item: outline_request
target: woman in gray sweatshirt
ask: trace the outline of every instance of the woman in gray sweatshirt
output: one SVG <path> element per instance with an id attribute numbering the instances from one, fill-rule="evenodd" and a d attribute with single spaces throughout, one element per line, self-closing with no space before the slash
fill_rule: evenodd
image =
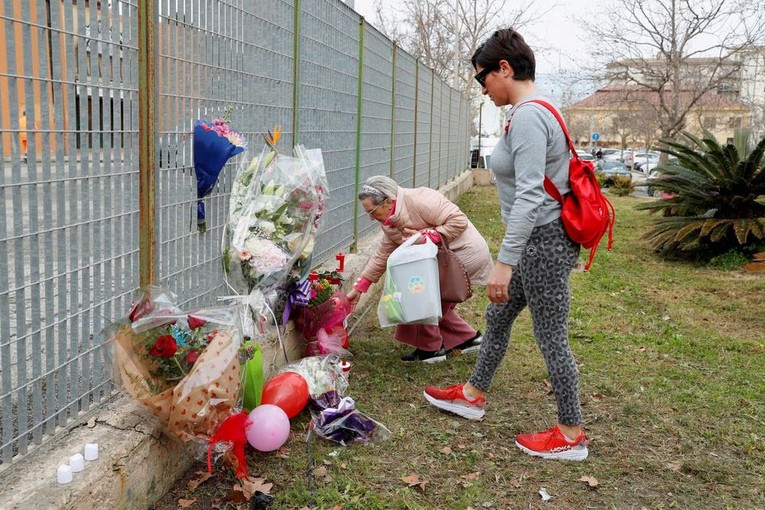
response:
<path id="1" fill-rule="evenodd" d="M 558 424 L 541 433 L 516 435 L 516 445 L 526 453 L 546 458 L 574 460 L 584 460 L 588 454 L 588 440 L 581 427 L 582 417 L 579 399 L 578 370 L 567 339 L 570 302 L 569 277 L 578 260 L 580 247 L 567 236 L 560 218 L 561 205 L 546 193 L 543 183 L 546 175 L 564 195 L 569 191 L 568 170 L 570 155 L 567 140 L 555 116 L 542 105 L 527 101 L 540 100 L 550 103 L 535 87 L 535 59 L 532 51 L 518 32 L 509 28 L 496 32 L 481 45 L 472 57 L 477 80 L 483 91 L 497 106 L 513 105 L 505 135 L 495 147 L 492 156 L 492 168 L 496 176 L 502 217 L 506 230 L 487 288 L 490 303 L 486 313 L 486 332 L 476 365 L 467 383 L 444 388 L 426 387 L 424 394 L 426 399 L 435 406 L 470 419 L 481 419 L 484 415 L 485 396 L 497 367 L 506 353 L 514 320 L 527 305 L 530 309 L 535 337 L 546 363 L 558 410 Z"/>

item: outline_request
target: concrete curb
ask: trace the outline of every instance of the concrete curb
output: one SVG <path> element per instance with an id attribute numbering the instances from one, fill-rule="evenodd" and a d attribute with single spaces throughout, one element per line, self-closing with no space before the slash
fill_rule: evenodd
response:
<path id="1" fill-rule="evenodd" d="M 206 469 L 203 463 L 195 460 L 189 447 L 163 434 L 162 429 L 133 399 L 123 396 L 116 399 L 83 418 L 80 422 L 7 468 L 0 478 L 0 507 L 4 510 L 52 509 L 61 510 L 100 509 L 127 510 L 147 508 L 166 493 L 183 473 L 195 464 L 202 470 Z M 382 235 L 379 230 L 359 241 L 355 253 L 347 255 L 345 265 L 346 288 L 350 288 L 375 250 Z M 99 459 L 86 462 L 84 471 L 74 474 L 73 483 L 58 486 L 56 479 L 56 466 L 67 461 L 70 456 L 82 451 L 86 443 L 99 443 Z M 452 201 L 473 186 L 473 173 L 469 169 L 439 190 Z M 278 340 L 274 339 L 264 345 L 264 360 L 267 377 L 285 364 Z M 290 361 L 300 359 L 303 348 L 299 333 L 290 322 L 283 339 Z M 378 284 L 360 298 L 355 316 L 359 317 L 379 290 Z"/>

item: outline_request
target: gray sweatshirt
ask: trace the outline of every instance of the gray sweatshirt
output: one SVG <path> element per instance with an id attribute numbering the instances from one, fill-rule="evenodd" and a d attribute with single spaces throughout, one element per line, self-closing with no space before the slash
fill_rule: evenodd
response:
<path id="1" fill-rule="evenodd" d="M 544 189 L 544 176 L 549 177 L 563 196 L 569 192 L 568 175 L 570 152 L 564 133 L 552 113 L 537 103 L 521 104 L 531 99 L 540 99 L 556 106 L 551 100 L 539 93 L 533 93 L 523 98 L 509 112 L 510 128 L 493 150 L 491 158 L 491 166 L 496 178 L 503 221 L 506 231 L 496 260 L 515 267 L 519 261 L 534 227 L 544 225 L 560 217 L 561 206 Z"/>

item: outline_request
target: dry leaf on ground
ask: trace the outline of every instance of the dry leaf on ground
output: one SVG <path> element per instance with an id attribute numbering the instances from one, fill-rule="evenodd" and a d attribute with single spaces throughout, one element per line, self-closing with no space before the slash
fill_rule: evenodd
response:
<path id="1" fill-rule="evenodd" d="M 178 504 L 180 508 L 190 508 L 196 501 L 196 499 L 178 499 Z"/>
<path id="2" fill-rule="evenodd" d="M 242 487 L 242 491 L 247 499 L 248 501 L 254 495 L 257 490 L 267 495 L 269 495 L 274 483 L 266 483 L 265 478 L 249 477 L 241 480 Z"/>
<path id="3" fill-rule="evenodd" d="M 588 476 L 583 476 L 578 480 L 587 483 L 589 486 L 593 488 L 598 486 L 598 481 L 596 478 Z"/>
<path id="4" fill-rule="evenodd" d="M 236 505 L 243 504 L 247 502 L 248 500 L 244 493 L 242 489 L 239 485 L 234 485 L 227 495 L 225 499 L 230 502 Z"/>
<path id="5" fill-rule="evenodd" d="M 187 485 L 188 490 L 193 491 L 206 480 L 207 480 L 214 475 L 205 471 L 197 471 L 195 473 L 196 477 L 188 482 Z"/>
<path id="6" fill-rule="evenodd" d="M 403 481 L 410 487 L 419 486 L 423 491 L 427 483 L 430 483 L 426 480 L 420 480 L 418 475 L 414 474 L 408 476 L 399 478 Z"/>

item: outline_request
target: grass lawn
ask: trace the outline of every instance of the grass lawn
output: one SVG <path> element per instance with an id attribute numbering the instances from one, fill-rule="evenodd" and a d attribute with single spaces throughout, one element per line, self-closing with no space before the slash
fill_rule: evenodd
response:
<path id="1" fill-rule="evenodd" d="M 542 460 L 522 454 L 513 444 L 513 434 L 545 429 L 554 424 L 556 412 L 543 361 L 533 338 L 528 312 L 523 313 L 514 328 L 510 347 L 487 396 L 487 416 L 482 422 L 472 422 L 440 412 L 426 403 L 421 393 L 426 384 L 447 385 L 467 380 L 477 355 L 455 356 L 440 364 L 404 364 L 397 359 L 409 349 L 392 340 L 392 329 L 380 330 L 374 309 L 357 322 L 351 336 L 352 366 L 349 391 L 360 410 L 389 427 L 393 439 L 372 445 L 337 446 L 320 439 L 306 444 L 307 411 L 292 420 L 292 435 L 279 454 L 260 454 L 248 449 L 251 474 L 267 479 L 275 499 L 268 509 L 498 509 L 539 508 L 574 509 L 750 509 L 765 507 L 765 275 L 712 269 L 658 259 L 640 238 L 652 218 L 634 207 L 644 200 L 633 197 L 612 197 L 617 210 L 614 250 L 608 253 L 602 245 L 590 272 L 572 274 L 571 342 L 580 370 L 581 395 L 591 456 L 583 463 Z M 186 485 L 204 465 L 200 463 L 153 509 L 178 509 L 180 499 L 194 500 L 190 508 L 249 508 L 227 500 L 235 480 L 223 469 L 192 491 Z M 458 201 L 495 252 L 503 234 L 495 187 L 474 188 Z M 480 287 L 474 298 L 459 307 L 461 315 L 482 330 L 487 301 Z M 544 503 L 538 492 L 543 487 L 554 499 Z"/>

